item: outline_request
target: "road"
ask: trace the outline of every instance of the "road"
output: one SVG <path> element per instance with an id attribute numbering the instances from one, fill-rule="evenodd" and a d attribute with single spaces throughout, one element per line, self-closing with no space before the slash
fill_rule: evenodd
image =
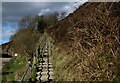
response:
<path id="1" fill-rule="evenodd" d="M 6 63 L 12 58 L 0 58 L 0 73 L 2 69 L 2 68 L 5 64 Z"/>

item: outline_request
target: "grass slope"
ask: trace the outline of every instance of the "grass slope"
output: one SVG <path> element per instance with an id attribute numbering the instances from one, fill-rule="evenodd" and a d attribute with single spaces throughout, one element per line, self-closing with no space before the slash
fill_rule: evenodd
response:
<path id="1" fill-rule="evenodd" d="M 120 54 L 120 39 L 119 35 L 120 29 L 120 3 L 86 3 L 81 6 L 73 13 L 64 19 L 60 21 L 55 25 L 50 27 L 46 30 L 49 35 L 53 38 L 54 42 L 53 41 L 52 55 L 55 73 L 55 79 L 57 80 L 72 81 L 70 80 L 81 81 L 120 81 Z"/>
<path id="2" fill-rule="evenodd" d="M 24 54 L 20 54 L 19 56 L 15 57 L 14 57 L 3 67 L 2 72 L 3 73 L 2 78 L 3 81 L 16 81 L 20 80 L 20 79 L 22 76 L 26 68 L 27 64 L 24 64 L 28 62 L 27 61 L 28 57 Z"/>

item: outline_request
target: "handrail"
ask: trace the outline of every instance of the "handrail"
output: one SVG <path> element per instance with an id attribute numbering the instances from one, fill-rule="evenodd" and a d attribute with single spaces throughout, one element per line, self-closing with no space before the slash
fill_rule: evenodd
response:
<path id="1" fill-rule="evenodd" d="M 21 81 L 23 81 L 25 77 L 26 73 L 27 74 L 29 68 L 29 64 L 25 71 L 21 79 Z"/>

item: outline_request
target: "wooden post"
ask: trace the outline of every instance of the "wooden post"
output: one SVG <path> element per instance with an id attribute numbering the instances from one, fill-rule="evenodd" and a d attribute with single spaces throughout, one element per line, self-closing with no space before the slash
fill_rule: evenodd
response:
<path id="1" fill-rule="evenodd" d="M 29 75 L 29 81 L 32 81 L 32 63 L 30 59 L 29 64 L 30 69 L 29 72 L 30 72 Z"/>
<path id="2" fill-rule="evenodd" d="M 36 50 L 36 62 L 38 62 L 38 47 Z"/>
<path id="3" fill-rule="evenodd" d="M 33 57 L 33 67 L 34 65 L 35 63 L 36 65 L 36 56 L 34 52 Z"/>

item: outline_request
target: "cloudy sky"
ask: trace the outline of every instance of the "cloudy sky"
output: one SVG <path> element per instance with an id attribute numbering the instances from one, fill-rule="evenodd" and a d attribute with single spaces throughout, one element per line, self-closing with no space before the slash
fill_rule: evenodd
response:
<path id="1" fill-rule="evenodd" d="M 17 25 L 19 20 L 23 17 L 29 15 L 40 15 L 48 13 L 52 13 L 58 11 L 58 12 L 62 11 L 66 11 L 68 14 L 74 11 L 75 11 L 75 7 L 74 6 L 78 7 L 78 6 L 82 4 L 87 0 L 80 1 L 82 0 L 76 0 L 80 2 L 76 3 L 72 2 L 2 2 L 2 35 L 0 35 L 0 38 L 2 38 L 1 42 L 0 40 L 0 44 L 3 43 L 7 42 L 9 41 L 9 37 L 13 34 L 15 33 L 15 32 L 18 28 L 18 26 Z"/>

